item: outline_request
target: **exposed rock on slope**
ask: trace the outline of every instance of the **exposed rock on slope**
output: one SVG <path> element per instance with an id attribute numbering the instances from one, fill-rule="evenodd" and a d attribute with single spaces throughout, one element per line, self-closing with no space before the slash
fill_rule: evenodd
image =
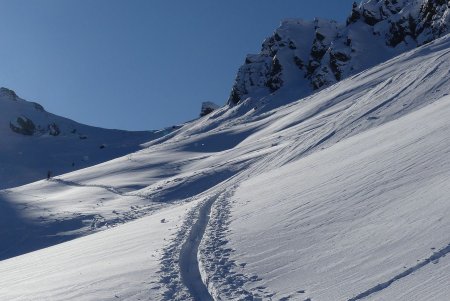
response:
<path id="1" fill-rule="evenodd" d="M 54 115 L 45 111 L 41 105 L 23 100 L 12 90 L 5 88 L 0 88 L 0 189 L 23 184 L 46 177 L 49 170 L 54 175 L 65 173 L 107 161 L 140 149 L 141 144 L 160 137 L 177 128 L 172 128 L 160 131 L 150 131 L 132 132 L 97 128 L 81 124 L 65 118 Z"/>
<path id="2" fill-rule="evenodd" d="M 288 102 L 307 95 L 318 89 L 331 85 L 345 78 L 375 65 L 406 51 L 427 43 L 448 33 L 450 13 L 448 1 L 442 0 L 366 0 L 359 4 L 354 4 L 345 25 L 332 21 L 316 19 L 310 22 L 299 20 L 284 20 L 274 34 L 263 42 L 260 54 L 248 55 L 243 66 L 239 70 L 228 101 L 229 105 L 234 105 L 248 98 L 259 99 L 282 89 L 289 92 Z"/>
<path id="3" fill-rule="evenodd" d="M 202 104 L 200 116 L 201 117 L 205 116 L 211 113 L 219 108 L 220 107 L 216 104 L 212 102 L 203 102 Z"/>

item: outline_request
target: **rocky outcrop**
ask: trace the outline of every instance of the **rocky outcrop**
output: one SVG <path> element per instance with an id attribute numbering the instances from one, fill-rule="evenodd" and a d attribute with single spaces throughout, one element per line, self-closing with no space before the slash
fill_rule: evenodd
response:
<path id="1" fill-rule="evenodd" d="M 11 130 L 19 134 L 30 136 L 34 134 L 36 130 L 36 127 L 32 120 L 24 116 L 20 116 L 14 121 L 10 121 L 10 126 Z"/>
<path id="2" fill-rule="evenodd" d="M 54 122 L 50 124 L 49 124 L 47 128 L 48 132 L 49 135 L 54 136 L 58 136 L 61 132 L 61 131 L 58 125 Z"/>
<path id="3" fill-rule="evenodd" d="M 14 91 L 4 87 L 1 87 L 0 90 L 0 99 L 5 100 L 16 101 L 20 98 L 17 95 Z"/>
<path id="4" fill-rule="evenodd" d="M 202 105 L 201 109 L 200 116 L 201 117 L 205 116 L 211 113 L 220 107 L 216 104 L 212 102 L 203 102 Z"/>
<path id="5" fill-rule="evenodd" d="M 445 0 L 365 0 L 360 4 L 354 3 L 345 24 L 339 24 L 335 21 L 317 20 L 308 22 L 300 20 L 287 20 L 268 38 L 263 42 L 260 54 L 248 55 L 243 65 L 238 72 L 227 103 L 232 106 L 248 98 L 262 98 L 283 89 L 304 89 L 297 95 L 306 95 L 314 91 L 331 85 L 351 75 L 380 63 L 396 55 L 434 40 L 449 32 L 450 13 L 449 2 Z"/>
<path id="6" fill-rule="evenodd" d="M 3 104 L 4 114 L 10 112 L 10 117 L 9 128 L 15 133 L 26 136 L 41 135 L 46 135 L 57 136 L 61 134 L 61 130 L 57 123 L 50 118 L 51 114 L 48 114 L 40 104 L 33 102 L 29 102 L 22 99 L 12 90 L 7 88 L 2 87 L 0 90 L 0 101 L 6 101 Z"/>

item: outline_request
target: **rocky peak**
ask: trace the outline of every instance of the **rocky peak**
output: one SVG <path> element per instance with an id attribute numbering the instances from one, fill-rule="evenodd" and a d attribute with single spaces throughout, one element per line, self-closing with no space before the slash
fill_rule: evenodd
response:
<path id="1" fill-rule="evenodd" d="M 447 33 L 450 20 L 450 10 L 448 1 L 444 0 L 427 0 L 422 3 L 420 8 L 419 15 L 417 18 L 417 23 L 415 29 L 416 35 L 416 39 L 422 44 L 427 43 L 433 40 L 434 38 L 439 37 Z"/>
<path id="2" fill-rule="evenodd" d="M 20 98 L 17 95 L 14 91 L 4 87 L 1 87 L 0 90 L 0 99 L 5 100 L 16 101 Z"/>
<path id="3" fill-rule="evenodd" d="M 334 21 L 322 20 L 306 21 L 294 19 L 283 21 L 273 34 L 263 42 L 260 53 L 248 55 L 243 66 L 239 70 L 228 101 L 229 105 L 235 105 L 247 98 L 259 99 L 274 93 L 281 89 L 287 89 L 298 92 L 289 95 L 305 96 L 318 89 L 329 86 L 351 75 L 380 63 L 401 53 L 434 40 L 448 33 L 450 10 L 448 0 L 366 0 L 358 4 L 354 3 L 345 24 L 340 24 Z"/>
<path id="4" fill-rule="evenodd" d="M 257 95 L 266 95 L 275 92 L 292 79 L 292 74 L 299 73 L 305 78 L 309 63 L 309 55 L 308 50 L 311 46 L 315 37 L 315 32 L 321 21 L 306 22 L 301 20 L 284 20 L 276 31 L 262 43 L 261 52 L 258 54 L 251 54 L 247 56 L 244 63 L 239 70 L 228 102 L 233 105 L 238 103 L 249 96 Z"/>
<path id="5" fill-rule="evenodd" d="M 395 47 L 401 43 L 408 37 L 416 41 L 418 45 L 422 45 L 431 41 L 439 37 L 448 32 L 449 12 L 449 6 L 448 1 L 444 0 L 370 0 L 362 2 L 358 7 L 354 5 L 350 16 L 347 23 L 355 23 L 358 19 L 362 19 L 366 24 L 373 26 L 375 34 L 386 34 L 386 43 L 388 46 Z"/>
<path id="6" fill-rule="evenodd" d="M 404 7 L 411 1 L 395 0 L 369 0 L 367 1 L 363 1 L 359 7 L 360 8 L 355 8 L 355 5 L 353 5 L 352 15 L 356 9 L 360 15 L 365 23 L 372 26 L 401 12 Z"/>

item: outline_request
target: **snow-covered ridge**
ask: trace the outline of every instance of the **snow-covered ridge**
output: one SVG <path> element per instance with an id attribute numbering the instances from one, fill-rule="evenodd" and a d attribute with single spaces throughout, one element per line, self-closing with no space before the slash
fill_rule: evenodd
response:
<path id="1" fill-rule="evenodd" d="M 4 101 L 16 101 L 19 99 L 17 95 L 14 91 L 4 87 L 1 87 L 0 90 L 0 99 Z"/>
<path id="2" fill-rule="evenodd" d="M 448 33 L 450 12 L 447 1 L 439 0 L 364 0 L 359 6 L 355 3 L 345 24 L 319 19 L 310 22 L 301 20 L 287 20 L 268 38 L 263 42 L 261 52 L 257 54 L 248 55 L 243 66 L 239 70 L 228 103 L 234 105 L 249 98 L 261 99 L 273 93 L 284 95 L 284 104 L 310 94 L 315 90 L 329 86 L 345 78 L 378 64 L 399 54 L 434 40 Z"/>
<path id="3" fill-rule="evenodd" d="M 47 112 L 40 104 L 27 101 L 21 98 L 12 90 L 0 87 L 0 189 L 22 185 L 46 177 L 49 170 L 53 176 L 97 164 L 140 149 L 140 144 L 161 137 L 174 129 L 169 129 L 158 131 L 147 131 L 135 132 L 104 129 L 88 126 Z"/>

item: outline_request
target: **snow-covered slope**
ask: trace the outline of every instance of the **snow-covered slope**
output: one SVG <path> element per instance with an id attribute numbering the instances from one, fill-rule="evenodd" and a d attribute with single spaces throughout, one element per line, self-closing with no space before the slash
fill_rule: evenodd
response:
<path id="1" fill-rule="evenodd" d="M 183 206 L 175 206 L 166 210 L 162 210 L 156 214 L 116 228 L 32 253 L 27 256 L 17 257 L 1 263 L 0 274 L 8 277 L 1 277 L 0 295 L 2 300 L 142 300 L 157 300 L 158 290 L 150 288 L 157 286 L 157 276 L 154 272 L 159 269 L 159 259 L 165 242 L 164 238 L 169 236 L 175 232 L 176 226 L 185 215 L 185 210 L 194 204 L 190 203 Z M 159 222 L 163 218 L 167 219 L 165 223 Z"/>
<path id="2" fill-rule="evenodd" d="M 14 91 L 0 87 L 0 189 L 21 185 L 47 177 L 48 170 L 56 175 L 91 166 L 129 153 L 140 149 L 140 144 L 162 136 L 170 130 L 141 132 L 134 132 L 104 129 L 87 126 L 46 112 L 42 106 L 36 103 L 28 102 L 18 97 Z"/>
<path id="3" fill-rule="evenodd" d="M 445 97 L 437 102 L 407 116 L 341 142 L 329 148 L 270 172 L 250 179 L 242 183 L 229 200 L 233 205 L 230 213 L 229 240 L 227 247 L 233 249 L 231 259 L 246 266 L 236 270 L 261 277 L 261 281 L 249 282 L 244 287 L 249 291 L 257 292 L 260 286 L 271 290 L 279 298 L 323 300 L 447 300 L 449 289 L 450 262 L 444 257 L 450 252 L 450 204 L 446 196 L 450 193 L 448 181 L 450 174 L 450 146 L 449 131 L 450 97 Z"/>
<path id="4" fill-rule="evenodd" d="M 270 103 L 244 101 L 230 108 L 221 108 L 171 134 L 146 144 L 144 149 L 133 154 L 57 177 L 0 192 L 0 273 L 1 284 L 0 299 L 25 300 L 235 300 L 414 300 L 443 300 L 450 292 L 448 285 L 449 265 L 445 256 L 450 250 L 447 234 L 450 228 L 448 190 L 450 140 L 448 136 L 450 107 L 450 37 L 446 36 L 342 81 L 308 97 L 273 110 Z M 28 252 L 98 231 L 104 231 L 32 253 Z M 118 225 L 145 215 L 150 215 L 130 224 Z M 38 263 L 54 257 L 55 265 Z M 15 281 L 23 272 L 33 276 Z M 69 255 L 76 257 L 75 264 L 66 262 Z M 151 256 L 157 248 L 157 262 Z M 128 270 L 135 278 L 127 278 Z"/>
<path id="5" fill-rule="evenodd" d="M 271 109 L 309 95 L 314 91 L 327 87 L 339 81 L 414 48 L 425 44 L 449 33 L 449 18 L 450 12 L 448 1 L 436 0 L 363 0 L 359 6 L 355 3 L 345 24 L 340 24 L 334 21 L 318 19 L 310 21 L 292 19 L 283 21 L 280 27 L 268 38 L 263 42 L 260 54 L 248 55 L 244 64 L 238 72 L 228 102 L 231 106 L 252 99 L 257 107 L 262 102 L 272 102 Z"/>

